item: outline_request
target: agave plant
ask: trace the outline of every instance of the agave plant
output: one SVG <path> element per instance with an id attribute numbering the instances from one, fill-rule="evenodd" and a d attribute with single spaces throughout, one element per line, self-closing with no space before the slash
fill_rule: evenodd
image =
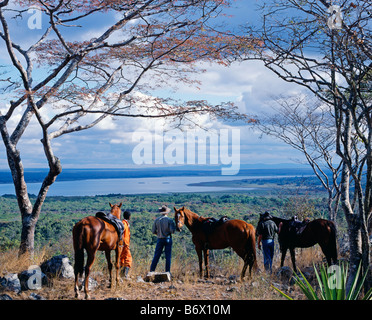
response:
<path id="1" fill-rule="evenodd" d="M 300 275 L 294 273 L 294 280 L 301 290 L 309 300 L 357 300 L 362 290 L 366 278 L 367 272 L 359 282 L 359 277 L 361 270 L 361 263 L 359 266 L 354 280 L 349 291 L 346 290 L 346 286 L 348 274 L 348 264 L 341 263 L 337 266 L 326 267 L 323 263 L 318 272 L 314 264 L 314 270 L 319 288 L 319 290 L 315 290 L 300 270 L 299 271 Z M 372 288 L 364 295 L 363 300 L 371 300 L 372 296 Z M 277 288 L 273 286 L 274 289 L 289 300 L 293 300 L 293 299 Z"/>

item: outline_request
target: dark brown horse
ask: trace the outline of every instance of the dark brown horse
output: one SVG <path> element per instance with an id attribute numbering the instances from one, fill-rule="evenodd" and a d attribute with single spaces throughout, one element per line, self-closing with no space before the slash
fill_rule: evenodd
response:
<path id="1" fill-rule="evenodd" d="M 86 299 L 89 299 L 88 289 L 89 275 L 97 250 L 104 251 L 107 260 L 110 277 L 110 288 L 112 283 L 112 269 L 113 265 L 111 261 L 111 250 L 115 250 L 116 256 L 116 261 L 115 265 L 116 269 L 116 281 L 119 282 L 119 260 L 122 248 L 119 244 L 119 240 L 122 241 L 119 237 L 115 227 L 109 223 L 101 219 L 94 216 L 88 216 L 79 221 L 73 228 L 73 242 L 75 254 L 75 263 L 74 267 L 75 279 L 75 295 L 77 299 L 79 296 L 78 280 L 85 270 L 84 290 Z M 118 205 L 112 205 L 110 202 L 111 214 L 120 220 L 121 216 L 121 209 L 122 202 Z M 87 261 L 84 271 L 84 248 L 87 253 Z"/>
<path id="2" fill-rule="evenodd" d="M 195 246 L 199 261 L 200 277 L 203 275 L 202 268 L 202 252 L 204 255 L 205 268 L 206 272 L 204 276 L 209 277 L 209 249 L 222 249 L 230 247 L 243 259 L 244 265 L 241 274 L 241 279 L 243 280 L 248 265 L 249 267 L 249 273 L 251 276 L 251 270 L 253 266 L 256 267 L 255 231 L 253 226 L 241 220 L 229 220 L 218 226 L 207 236 L 203 229 L 203 223 L 209 219 L 200 216 L 184 207 L 177 209 L 174 206 L 175 214 L 175 221 L 177 230 L 180 232 L 184 224 L 192 232 L 192 240 Z"/>
<path id="3" fill-rule="evenodd" d="M 297 233 L 293 228 L 293 219 L 284 219 L 276 217 L 272 217 L 272 220 L 276 223 L 279 228 L 278 238 L 282 255 L 281 258 L 281 267 L 283 266 L 287 250 L 289 249 L 293 267 L 293 269 L 296 273 L 295 248 L 307 248 L 318 244 L 326 258 L 328 265 L 330 265 L 337 262 L 337 248 L 336 241 L 337 233 L 335 224 L 332 221 L 324 219 L 316 219 L 308 222 L 301 233 Z"/>

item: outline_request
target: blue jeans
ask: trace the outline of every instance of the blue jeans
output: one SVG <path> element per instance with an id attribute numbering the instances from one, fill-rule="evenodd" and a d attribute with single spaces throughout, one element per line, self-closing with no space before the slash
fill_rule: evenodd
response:
<path id="1" fill-rule="evenodd" d="M 262 245 L 264 260 L 264 266 L 266 271 L 272 272 L 272 265 L 274 253 L 274 240 L 272 239 L 268 239 L 266 240 L 262 240 Z"/>
<path id="2" fill-rule="evenodd" d="M 157 265 L 164 248 L 165 253 L 166 261 L 165 271 L 170 273 L 171 261 L 172 237 L 166 237 L 168 238 L 158 238 L 157 242 L 153 259 L 150 268 L 150 272 L 155 271 Z"/>

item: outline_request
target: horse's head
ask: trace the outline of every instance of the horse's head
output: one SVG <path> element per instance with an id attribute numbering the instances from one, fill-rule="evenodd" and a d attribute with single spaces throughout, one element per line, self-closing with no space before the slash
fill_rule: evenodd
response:
<path id="1" fill-rule="evenodd" d="M 116 204 L 112 205 L 110 202 L 109 204 L 111 208 L 111 214 L 118 218 L 119 219 L 121 219 L 121 209 L 122 203 L 118 204 Z"/>
<path id="2" fill-rule="evenodd" d="M 175 214 L 175 222 L 177 231 L 181 231 L 183 226 L 185 223 L 185 214 L 184 209 L 185 211 L 185 207 L 178 209 L 175 207 L 174 206 Z"/>

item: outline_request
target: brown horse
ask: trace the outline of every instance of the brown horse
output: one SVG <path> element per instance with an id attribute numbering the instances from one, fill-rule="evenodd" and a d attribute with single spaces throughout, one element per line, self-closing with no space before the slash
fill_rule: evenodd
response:
<path id="1" fill-rule="evenodd" d="M 297 234 L 293 229 L 292 225 L 293 219 L 284 219 L 276 217 L 272 217 L 272 220 L 276 223 L 279 228 L 278 238 L 282 255 L 281 258 L 281 267 L 283 267 L 287 250 L 289 249 L 293 267 L 293 269 L 296 273 L 295 250 L 296 247 L 303 248 L 311 247 L 318 244 L 326 258 L 328 265 L 330 265 L 337 262 L 337 248 L 336 241 L 337 233 L 335 224 L 332 221 L 323 219 L 316 219 L 308 222 L 301 233 Z"/>
<path id="2" fill-rule="evenodd" d="M 75 297 L 78 298 L 79 294 L 78 282 L 79 278 L 84 273 L 84 248 L 87 253 L 87 262 L 85 268 L 85 275 L 84 286 L 85 298 L 89 299 L 88 288 L 89 276 L 92 265 L 94 261 L 97 250 L 104 251 L 107 260 L 109 273 L 110 274 L 109 287 L 111 287 L 112 281 L 112 269 L 113 265 L 111 261 L 111 250 L 115 250 L 116 256 L 116 261 L 115 265 L 116 269 L 116 282 L 119 283 L 119 260 L 122 248 L 122 245 L 119 245 L 119 240 L 122 241 L 119 237 L 117 232 L 114 226 L 99 218 L 92 216 L 88 216 L 77 222 L 73 228 L 73 242 L 75 254 L 75 263 L 74 267 L 75 279 Z M 121 216 L 121 209 L 122 203 L 113 205 L 110 202 L 111 214 L 120 220 Z"/>
<path id="3" fill-rule="evenodd" d="M 244 221 L 235 219 L 229 220 L 218 226 L 207 236 L 203 229 L 203 223 L 209 219 L 200 216 L 184 207 L 177 209 L 174 206 L 175 214 L 175 221 L 177 230 L 180 232 L 184 224 L 192 232 L 192 239 L 198 256 L 199 262 L 200 278 L 203 274 L 202 269 L 202 253 L 204 254 L 205 270 L 205 276 L 209 278 L 209 249 L 222 249 L 230 247 L 243 259 L 244 265 L 241 274 L 241 279 L 243 280 L 248 264 L 250 277 L 252 266 L 256 267 L 255 231 L 254 227 Z"/>

